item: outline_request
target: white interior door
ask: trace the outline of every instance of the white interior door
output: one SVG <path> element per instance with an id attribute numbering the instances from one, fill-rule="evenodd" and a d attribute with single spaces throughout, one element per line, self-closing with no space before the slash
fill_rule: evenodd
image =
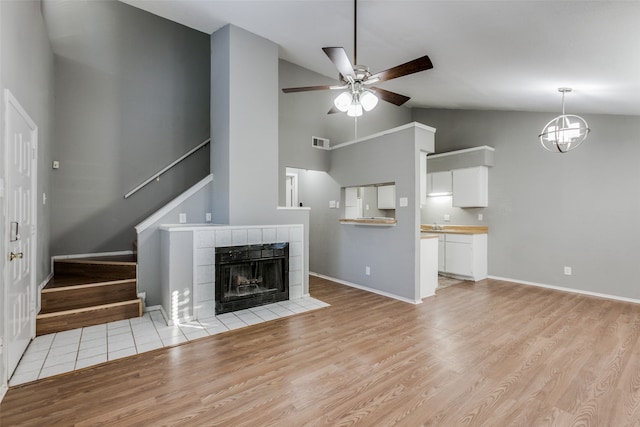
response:
<path id="1" fill-rule="evenodd" d="M 35 279 L 36 213 L 37 127 L 18 102 L 9 91 L 5 89 L 5 149 L 7 188 L 5 204 L 7 222 L 5 235 L 8 239 L 5 269 L 5 311 L 7 362 L 7 371 L 10 378 L 30 340 L 35 336 Z"/>
<path id="2" fill-rule="evenodd" d="M 297 174 L 286 174 L 286 207 L 298 207 L 298 178 Z"/>

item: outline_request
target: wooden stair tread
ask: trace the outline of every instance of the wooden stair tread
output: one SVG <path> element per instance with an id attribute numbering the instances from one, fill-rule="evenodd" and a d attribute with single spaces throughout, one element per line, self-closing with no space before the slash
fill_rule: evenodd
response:
<path id="1" fill-rule="evenodd" d="M 137 293 L 137 264 L 132 253 L 131 255 L 101 256 L 80 258 L 58 259 L 54 260 L 54 276 L 41 291 L 41 311 L 36 317 L 36 335 L 40 335 L 127 319 L 141 316 L 143 304 Z"/>
<path id="2" fill-rule="evenodd" d="M 60 259 L 56 259 L 55 262 L 72 263 L 81 263 L 116 264 L 136 264 L 135 255 L 133 254 L 129 254 L 127 255 L 98 256 L 92 257 L 74 258 Z"/>
<path id="3" fill-rule="evenodd" d="M 73 275 L 63 275 L 59 277 L 53 277 L 45 286 L 41 291 L 46 292 L 57 289 L 65 288 L 106 285 L 116 282 L 131 281 L 136 281 L 135 277 L 113 280 L 105 280 L 98 278 L 89 278 L 85 276 Z"/>
<path id="4" fill-rule="evenodd" d="M 142 302 L 140 298 L 137 299 L 88 307 L 51 313 L 41 313 L 36 316 L 36 335 L 38 336 L 58 332 L 101 324 L 138 317 L 142 316 Z"/>
<path id="5" fill-rule="evenodd" d="M 93 306 L 75 309 L 61 311 L 48 313 L 39 313 L 36 317 L 36 319 L 41 319 L 50 318 L 58 316 L 65 316 L 71 314 L 85 313 L 87 312 L 121 306 L 141 303 L 141 299 L 137 298 L 136 299 L 118 302 L 98 305 Z"/>

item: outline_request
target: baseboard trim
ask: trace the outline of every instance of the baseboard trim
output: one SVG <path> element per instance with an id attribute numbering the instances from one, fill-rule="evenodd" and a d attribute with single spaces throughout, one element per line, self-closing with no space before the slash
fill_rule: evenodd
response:
<path id="1" fill-rule="evenodd" d="M 416 305 L 417 304 L 421 304 L 423 300 L 413 300 L 393 294 L 388 292 L 375 289 L 364 286 L 332 277 L 309 271 L 309 274 L 314 276 L 339 283 L 348 286 L 390 298 L 398 300 L 404 302 Z"/>
<path id="2" fill-rule="evenodd" d="M 612 300 L 637 304 L 640 304 L 640 300 L 636 299 L 607 294 L 588 291 L 545 284 L 534 282 L 496 276 L 488 276 L 489 279 L 511 282 L 524 285 L 544 288 L 554 290 L 571 293 L 607 299 Z"/>
<path id="3" fill-rule="evenodd" d="M 39 313 L 41 309 L 41 292 L 49 281 L 53 278 L 54 274 L 53 273 L 53 268 L 52 270 L 46 278 L 39 284 L 37 288 L 36 299 L 36 313 Z"/>
<path id="4" fill-rule="evenodd" d="M 6 394 L 8 390 L 8 385 L 4 383 L 0 386 L 0 401 L 1 403 Z"/>

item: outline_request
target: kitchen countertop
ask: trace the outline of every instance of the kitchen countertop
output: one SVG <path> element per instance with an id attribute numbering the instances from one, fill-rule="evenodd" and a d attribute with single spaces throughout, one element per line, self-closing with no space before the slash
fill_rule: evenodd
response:
<path id="1" fill-rule="evenodd" d="M 488 226 L 479 226 L 457 225 L 438 225 L 443 229 L 433 229 L 433 225 L 429 224 L 421 224 L 420 229 L 421 233 L 454 234 L 466 234 L 470 235 L 477 234 L 488 234 Z"/>
<path id="2" fill-rule="evenodd" d="M 368 225 L 389 226 L 397 224 L 397 220 L 393 218 L 358 218 L 356 219 L 340 219 L 340 223 L 343 224 Z"/>

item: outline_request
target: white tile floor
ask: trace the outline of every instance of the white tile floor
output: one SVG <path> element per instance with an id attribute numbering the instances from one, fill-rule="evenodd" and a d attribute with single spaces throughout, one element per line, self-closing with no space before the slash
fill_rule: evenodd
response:
<path id="1" fill-rule="evenodd" d="M 207 319 L 171 326 L 167 325 L 160 311 L 147 312 L 141 317 L 35 337 L 29 345 L 10 381 L 11 386 L 83 368 L 104 362 L 160 348 L 275 319 L 324 307 L 330 305 L 308 296 L 300 299 L 285 301 L 220 315 Z"/>

